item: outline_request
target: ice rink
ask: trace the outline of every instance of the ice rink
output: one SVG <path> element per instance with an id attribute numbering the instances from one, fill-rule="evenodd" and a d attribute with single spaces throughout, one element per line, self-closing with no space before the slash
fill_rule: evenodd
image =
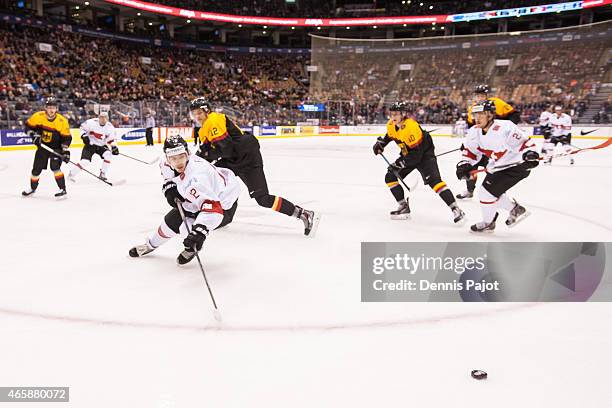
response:
<path id="1" fill-rule="evenodd" d="M 178 238 L 141 259 L 130 259 L 126 252 L 153 231 L 169 208 L 162 194 L 158 166 L 147 166 L 122 157 L 114 157 L 109 178 L 128 180 L 123 186 L 110 187 L 81 172 L 76 184 L 68 182 L 68 200 L 56 201 L 52 194 L 58 189 L 49 170 L 43 173 L 39 190 L 30 198 L 21 198 L 21 191 L 27 187 L 34 151 L 0 151 L 0 224 L 2 228 L 0 283 L 0 386 L 70 386 L 70 407 L 131 407 L 361 407 L 406 406 L 423 407 L 606 407 L 612 400 L 608 371 L 612 364 L 612 307 L 606 303 L 555 304 L 391 303 L 360 303 L 360 243 L 364 241 L 611 241 L 612 148 L 578 154 L 574 167 L 564 158 L 533 170 L 532 175 L 512 189 L 510 194 L 531 211 L 532 216 L 510 231 L 501 222 L 493 235 L 478 236 L 468 233 L 469 225 L 481 219 L 477 199 L 460 203 L 469 221 L 461 226 L 453 225 L 450 212 L 439 197 L 421 183 L 411 195 L 412 221 L 391 221 L 387 213 L 397 207 L 383 180 L 387 165 L 372 153 L 373 137 L 314 137 L 261 141 L 270 192 L 322 213 L 322 220 L 316 238 L 306 238 L 300 221 L 258 207 L 244 188 L 234 222 L 227 228 L 210 233 L 201 256 L 224 319 L 222 326 L 213 322 L 209 298 L 196 262 L 179 268 L 174 261 L 182 245 Z M 454 175 L 459 152 L 440 157 L 440 171 L 455 195 L 466 187 Z M 160 147 L 120 146 L 122 152 L 148 160 L 161 153 Z M 461 139 L 435 137 L 437 154 L 460 146 Z M 469 378 L 471 369 L 487 370 L 490 379 L 480 382 Z M 602 140 L 574 140 L 577 146 L 593 146 Z M 389 145 L 387 157 L 396 158 L 396 149 Z M 81 149 L 72 149 L 73 161 L 79 158 Z M 418 182 L 416 172 L 406 180 L 410 183 Z M 96 174 L 100 162 L 92 163 Z M 41 405 L 22 403 L 20 407 Z"/>

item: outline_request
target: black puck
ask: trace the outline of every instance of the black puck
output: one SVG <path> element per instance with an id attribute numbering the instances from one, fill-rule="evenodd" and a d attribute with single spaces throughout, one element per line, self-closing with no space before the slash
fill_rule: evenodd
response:
<path id="1" fill-rule="evenodd" d="M 471 373 L 472 378 L 479 380 L 483 380 L 487 378 L 488 374 L 484 371 L 480 370 L 472 370 Z"/>

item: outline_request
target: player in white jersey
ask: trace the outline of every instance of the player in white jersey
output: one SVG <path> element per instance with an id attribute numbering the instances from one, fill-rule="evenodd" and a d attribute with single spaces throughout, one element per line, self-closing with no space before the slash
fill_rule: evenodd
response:
<path id="1" fill-rule="evenodd" d="M 551 105 L 547 105 L 544 111 L 540 115 L 539 120 L 539 124 L 540 132 L 544 138 L 544 145 L 551 137 L 551 127 L 550 120 L 553 115 L 552 108 L 554 107 Z M 543 150 L 544 146 L 543 144 Z"/>
<path id="2" fill-rule="evenodd" d="M 465 114 L 462 114 L 460 118 L 455 122 L 452 133 L 454 137 L 461 137 L 461 138 L 465 137 L 466 132 L 468 127 L 467 125 L 467 121 L 465 119 Z"/>
<path id="3" fill-rule="evenodd" d="M 572 150 L 571 141 L 571 136 L 572 120 L 570 116 L 563 112 L 562 106 L 555 106 L 555 113 L 551 115 L 549 122 L 552 129 L 551 138 L 544 143 L 542 151 L 546 158 L 543 164 L 551 164 L 556 144 L 561 144 L 566 153 L 570 152 Z M 574 160 L 573 156 L 570 156 L 570 164 L 574 164 Z"/>
<path id="4" fill-rule="evenodd" d="M 530 174 L 530 170 L 539 164 L 539 154 L 535 150 L 535 144 L 512 121 L 495 119 L 495 106 L 492 101 L 483 101 L 475 105 L 472 111 L 475 115 L 475 125 L 468 130 L 463 152 L 464 159 L 457 164 L 457 178 L 466 179 L 471 176 L 471 172 L 477 169 L 479 163 L 483 156 L 488 156 L 488 162 L 486 168 L 487 174 L 478 192 L 482 211 L 483 221 L 471 226 L 471 232 L 492 232 L 495 228 L 495 224 L 500 208 L 509 211 L 509 216 L 505 224 L 512 227 L 529 215 L 525 208 L 512 199 L 506 194 L 508 190 Z"/>
<path id="5" fill-rule="evenodd" d="M 80 172 L 84 165 L 89 165 L 94 154 L 98 154 L 103 161 L 100 172 L 100 178 L 106 180 L 108 171 L 111 161 L 111 156 L 120 154 L 115 141 L 115 127 L 110 123 L 108 113 L 106 112 L 101 112 L 98 117 L 90 119 L 82 123 L 79 128 L 84 145 L 79 163 L 70 172 L 68 178 L 74 182 L 76 175 Z"/>
<path id="6" fill-rule="evenodd" d="M 129 250 L 130 257 L 139 257 L 151 252 L 178 234 L 184 237 L 183 243 L 186 248 L 178 255 L 177 262 L 182 265 L 191 261 L 202 247 L 205 240 L 210 232 L 231 223 L 236 210 L 240 189 L 237 177 L 231 170 L 217 167 L 196 155 L 190 156 L 187 142 L 180 136 L 167 138 L 164 144 L 164 151 L 166 155 L 166 161 L 160 165 L 164 179 L 163 190 L 169 204 L 174 208 L 167 213 L 157 230 L 147 240 L 145 244 L 136 246 Z M 179 199 L 191 232 L 187 229 L 178 209 L 175 199 Z"/>

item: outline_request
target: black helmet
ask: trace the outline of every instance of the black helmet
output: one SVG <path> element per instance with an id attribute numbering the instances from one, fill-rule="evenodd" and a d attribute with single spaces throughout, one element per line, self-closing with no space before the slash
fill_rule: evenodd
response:
<path id="1" fill-rule="evenodd" d="M 475 104 L 472 108 L 472 113 L 474 114 L 480 112 L 490 112 L 494 114 L 496 113 L 496 109 L 495 104 L 493 101 L 489 100 L 485 100 Z"/>
<path id="2" fill-rule="evenodd" d="M 45 106 L 56 106 L 57 108 L 58 104 L 56 98 L 52 97 L 47 97 L 44 102 L 45 104 Z"/>
<path id="3" fill-rule="evenodd" d="M 167 138 L 164 142 L 163 150 L 166 156 L 172 156 L 180 154 L 185 153 L 189 156 L 189 151 L 187 142 L 180 136 L 171 136 Z"/>
<path id="4" fill-rule="evenodd" d="M 405 102 L 395 102 L 390 106 L 389 111 L 400 112 L 409 112 L 410 110 L 409 104 Z"/>
<path id="5" fill-rule="evenodd" d="M 476 86 L 474 93 L 479 94 L 486 94 L 490 93 L 490 89 L 488 85 L 484 84 L 479 84 L 481 85 Z"/>
<path id="6" fill-rule="evenodd" d="M 205 98 L 201 97 L 200 97 L 191 101 L 190 106 L 190 111 L 192 111 L 198 109 L 202 109 L 207 113 L 211 112 L 212 108 L 210 104 Z"/>

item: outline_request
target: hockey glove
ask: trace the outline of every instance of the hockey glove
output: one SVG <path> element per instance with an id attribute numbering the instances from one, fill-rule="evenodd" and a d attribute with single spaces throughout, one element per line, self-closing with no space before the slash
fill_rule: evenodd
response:
<path id="1" fill-rule="evenodd" d="M 39 134 L 32 130 L 29 130 L 27 133 L 28 136 L 32 138 L 32 143 L 37 146 L 40 146 L 41 142 L 41 137 Z"/>
<path id="2" fill-rule="evenodd" d="M 196 224 L 192 226 L 192 230 L 183 241 L 185 248 L 190 249 L 195 249 L 196 251 L 200 251 L 207 236 L 209 232 L 206 226 L 200 224 Z"/>
<path id="3" fill-rule="evenodd" d="M 538 166 L 540 157 L 538 153 L 534 151 L 530 150 L 524 152 L 522 157 L 524 161 L 524 166 L 528 169 L 534 168 Z"/>
<path id="4" fill-rule="evenodd" d="M 375 155 L 381 154 L 384 150 L 384 149 L 388 142 L 383 138 L 379 137 L 378 137 L 376 142 L 373 147 L 373 151 Z"/>
<path id="5" fill-rule="evenodd" d="M 388 172 L 393 173 L 399 172 L 407 167 L 405 162 L 402 157 L 400 157 L 393 163 L 387 168 Z"/>
<path id="6" fill-rule="evenodd" d="M 465 179 L 466 180 L 471 178 L 471 172 L 477 168 L 471 164 L 467 161 L 462 161 L 456 164 L 456 175 L 459 180 Z"/>
<path id="7" fill-rule="evenodd" d="M 162 190 L 167 200 L 168 204 L 172 207 L 176 208 L 176 204 L 175 199 L 177 199 L 181 202 L 184 202 L 185 200 L 178 191 L 177 186 L 173 181 L 169 181 L 163 184 Z"/>
<path id="8" fill-rule="evenodd" d="M 117 146 L 115 145 L 111 145 L 111 151 L 112 155 L 117 155 L 119 154 L 119 150 Z"/>
<path id="9" fill-rule="evenodd" d="M 70 151 L 69 151 L 67 146 L 62 146 L 61 155 L 62 156 L 61 158 L 64 163 L 68 163 L 70 160 Z"/>
<path id="10" fill-rule="evenodd" d="M 90 144 L 90 140 L 88 136 L 87 135 L 83 135 L 82 136 L 81 135 L 83 142 L 85 146 L 89 146 Z"/>

